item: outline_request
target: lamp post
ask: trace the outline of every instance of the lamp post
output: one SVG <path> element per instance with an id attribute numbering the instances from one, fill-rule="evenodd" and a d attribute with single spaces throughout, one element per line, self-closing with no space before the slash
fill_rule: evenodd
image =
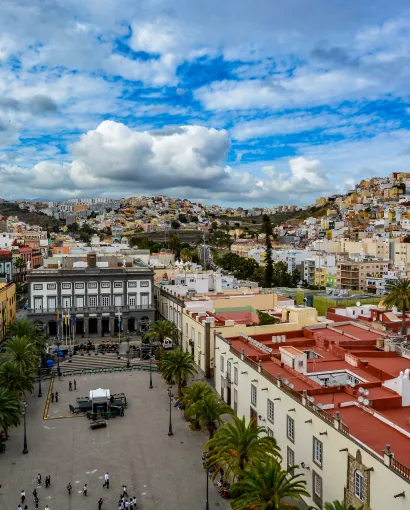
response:
<path id="1" fill-rule="evenodd" d="M 172 399 L 174 395 L 172 391 L 171 390 L 171 386 L 168 390 L 169 402 L 169 427 L 168 436 L 172 436 L 173 435 L 172 424 L 172 418 L 171 414 L 172 406 Z"/>
<path id="2" fill-rule="evenodd" d="M 61 377 L 60 365 L 59 358 L 59 354 L 60 350 L 59 348 L 61 344 L 61 342 L 58 336 L 57 335 L 55 342 L 56 347 L 57 345 L 57 361 L 58 369 L 57 367 L 58 373 L 58 377 Z"/>
<path id="3" fill-rule="evenodd" d="M 150 381 L 149 388 L 151 389 L 153 388 L 152 377 L 152 347 L 150 347 L 149 362 Z"/>
<path id="4" fill-rule="evenodd" d="M 129 330 L 127 330 L 127 368 L 130 368 L 130 341 Z"/>
<path id="5" fill-rule="evenodd" d="M 39 398 L 42 397 L 42 393 L 41 380 L 41 362 L 40 360 L 39 369 L 39 379 L 38 396 Z"/>
<path id="6" fill-rule="evenodd" d="M 209 466 L 208 459 L 206 459 L 206 499 L 205 510 L 209 510 Z"/>
<path id="7" fill-rule="evenodd" d="M 24 421 L 24 437 L 23 454 L 27 454 L 28 452 L 27 442 L 26 427 L 26 410 L 28 405 L 26 401 L 24 401 L 23 404 L 23 408 L 22 412 Z"/>

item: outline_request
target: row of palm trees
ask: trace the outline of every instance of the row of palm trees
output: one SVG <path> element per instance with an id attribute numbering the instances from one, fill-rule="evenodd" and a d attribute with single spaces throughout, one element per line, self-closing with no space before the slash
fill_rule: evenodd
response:
<path id="1" fill-rule="evenodd" d="M 38 325 L 28 321 L 17 321 L 7 329 L 5 339 L 0 348 L 0 424 L 6 435 L 9 428 L 18 426 L 22 415 L 21 410 L 21 402 L 25 395 L 33 391 L 35 379 L 45 352 L 45 341 L 43 329 Z"/>
<path id="2" fill-rule="evenodd" d="M 224 480 L 232 480 L 231 490 L 233 510 L 288 510 L 297 509 L 297 504 L 303 496 L 309 497 L 303 475 L 295 473 L 299 466 L 291 466 L 284 470 L 281 465 L 282 459 L 280 450 L 274 438 L 266 435 L 266 429 L 251 422 L 246 423 L 245 417 L 240 418 L 234 415 L 232 408 L 218 398 L 210 386 L 205 381 L 197 381 L 188 386 L 187 381 L 195 376 L 196 370 L 193 356 L 179 349 L 161 355 L 159 362 L 160 371 L 167 383 L 175 383 L 178 389 L 177 394 L 180 407 L 193 430 L 206 429 L 209 437 L 204 449 L 207 466 L 215 478 L 219 472 L 223 472 Z M 174 330 L 174 324 L 167 321 L 158 321 L 150 326 L 148 338 L 163 339 L 168 336 L 177 338 L 178 332 Z M 361 510 L 339 501 L 325 503 L 325 510 Z"/>

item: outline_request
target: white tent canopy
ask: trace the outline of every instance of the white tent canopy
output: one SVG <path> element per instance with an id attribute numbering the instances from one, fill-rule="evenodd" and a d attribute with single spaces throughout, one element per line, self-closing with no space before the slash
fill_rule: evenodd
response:
<path id="1" fill-rule="evenodd" d="M 109 400 L 110 398 L 110 389 L 105 389 L 99 388 L 95 390 L 90 390 L 89 395 L 89 399 L 93 401 L 98 400 Z"/>

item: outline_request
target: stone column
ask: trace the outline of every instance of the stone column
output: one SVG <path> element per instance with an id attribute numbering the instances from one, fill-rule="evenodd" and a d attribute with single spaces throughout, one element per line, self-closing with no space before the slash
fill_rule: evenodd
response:
<path id="1" fill-rule="evenodd" d="M 100 314 L 97 318 L 97 334 L 100 339 L 102 336 L 102 317 Z"/>
<path id="2" fill-rule="evenodd" d="M 85 337 L 88 337 L 89 335 L 89 318 L 88 316 L 84 316 L 84 333 Z"/>

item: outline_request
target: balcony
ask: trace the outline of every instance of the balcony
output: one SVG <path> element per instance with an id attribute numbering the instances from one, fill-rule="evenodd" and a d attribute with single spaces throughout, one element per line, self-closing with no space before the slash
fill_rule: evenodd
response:
<path id="1" fill-rule="evenodd" d="M 119 312 L 124 313 L 132 311 L 143 310 L 155 310 L 154 305 L 150 304 L 145 305 L 134 305 L 112 306 L 80 307 L 58 308 L 54 308 L 28 309 L 28 314 L 57 314 L 57 312 L 61 313 L 74 312 L 77 314 L 90 313 L 102 313 Z"/>

